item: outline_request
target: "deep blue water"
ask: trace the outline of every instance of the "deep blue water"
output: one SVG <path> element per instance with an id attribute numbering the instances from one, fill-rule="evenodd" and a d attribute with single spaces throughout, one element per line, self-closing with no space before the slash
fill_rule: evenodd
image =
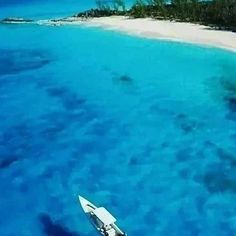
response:
<path id="1" fill-rule="evenodd" d="M 236 155 L 236 54 L 222 50 L 177 43 L 137 38 L 94 28 L 29 26 L 0 26 L 0 33 L 0 200 L 0 235 L 8 236 L 49 235 L 82 236 L 95 235 L 93 229 L 83 214 L 76 198 L 78 193 L 97 204 L 105 206 L 118 218 L 120 226 L 126 230 L 129 235 L 151 236 L 156 235 L 203 235 L 230 236 L 236 235 Z"/>

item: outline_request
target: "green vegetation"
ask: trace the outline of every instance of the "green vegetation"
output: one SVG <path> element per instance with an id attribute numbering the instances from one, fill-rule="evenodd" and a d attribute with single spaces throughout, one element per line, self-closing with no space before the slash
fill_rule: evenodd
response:
<path id="1" fill-rule="evenodd" d="M 145 4 L 144 0 L 136 0 L 135 4 L 132 7 L 130 11 L 130 15 L 136 18 L 142 18 L 148 16 L 147 7 Z"/>
<path id="2" fill-rule="evenodd" d="M 125 15 L 136 18 L 150 17 L 158 19 L 165 19 L 188 22 L 195 22 L 212 26 L 214 26 L 220 29 L 226 29 L 236 31 L 236 0 L 173 0 L 169 1 L 161 0 L 136 0 L 133 6 L 127 11 L 125 5 L 125 0 L 96 0 L 97 9 L 93 9 L 86 11 L 86 15 L 94 17 L 108 16 L 115 15 Z M 81 13 L 77 16 L 79 16 L 85 13 Z"/>
<path id="3" fill-rule="evenodd" d="M 91 9 L 84 12 L 81 12 L 75 16 L 79 17 L 100 17 L 116 15 L 128 15 L 126 14 L 130 11 L 126 10 L 125 0 L 95 0 L 97 8 L 95 9 Z"/>
<path id="4" fill-rule="evenodd" d="M 114 0 L 113 3 L 114 9 L 115 11 L 119 11 L 120 10 L 124 12 L 126 10 L 125 1 L 123 0 Z"/>
<path id="5" fill-rule="evenodd" d="M 119 11 L 124 11 L 126 10 L 125 1 L 126 0 L 97 0 L 95 1 L 98 9 L 101 10 L 108 10 L 108 9 L 112 11 L 118 12 Z"/>
<path id="6" fill-rule="evenodd" d="M 140 6 L 140 1 L 142 6 L 137 7 L 136 4 L 132 7 L 130 12 L 132 17 L 140 17 L 145 16 L 157 18 L 172 19 L 179 20 L 177 21 L 197 22 L 210 25 L 214 25 L 223 28 L 227 28 L 236 29 L 236 0 L 214 0 L 210 1 L 188 0 L 173 0 L 168 4 L 161 0 L 147 0 L 146 2 L 138 0 Z"/>

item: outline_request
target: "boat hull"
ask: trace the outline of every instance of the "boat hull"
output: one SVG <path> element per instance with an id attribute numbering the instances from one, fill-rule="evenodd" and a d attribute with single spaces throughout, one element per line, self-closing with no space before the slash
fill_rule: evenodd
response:
<path id="1" fill-rule="evenodd" d="M 98 210 L 98 207 L 93 204 L 86 199 L 80 196 L 79 197 L 79 201 L 84 212 L 87 217 L 98 233 L 103 236 L 126 236 L 126 234 L 121 230 L 119 228 L 116 224 L 112 223 L 108 225 L 104 225 L 103 222 L 98 219 L 94 213 L 97 208 Z"/>

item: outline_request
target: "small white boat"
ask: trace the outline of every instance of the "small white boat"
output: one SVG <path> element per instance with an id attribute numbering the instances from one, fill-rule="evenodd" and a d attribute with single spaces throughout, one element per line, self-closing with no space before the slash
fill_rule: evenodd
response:
<path id="1" fill-rule="evenodd" d="M 89 219 L 90 221 L 96 229 L 99 234 L 105 236 L 128 236 L 115 224 L 116 220 L 104 207 L 97 207 L 83 197 L 79 196 L 79 200 L 82 208 L 86 215 Z"/>

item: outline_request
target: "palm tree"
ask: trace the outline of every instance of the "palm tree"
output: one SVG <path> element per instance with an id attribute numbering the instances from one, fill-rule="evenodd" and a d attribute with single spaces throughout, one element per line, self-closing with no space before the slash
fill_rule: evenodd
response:
<path id="1" fill-rule="evenodd" d="M 101 11 L 109 11 L 110 9 L 110 3 L 109 5 L 110 2 L 106 0 L 96 0 L 95 3 L 96 1 L 97 8 Z"/>
<path id="2" fill-rule="evenodd" d="M 115 11 L 119 11 L 120 9 L 124 12 L 126 9 L 125 4 L 125 0 L 113 0 L 113 4 L 114 8 Z"/>
<path id="3" fill-rule="evenodd" d="M 146 16 L 146 5 L 144 1 L 145 0 L 136 0 L 134 4 L 131 9 L 131 15 L 136 18 L 142 18 Z"/>

